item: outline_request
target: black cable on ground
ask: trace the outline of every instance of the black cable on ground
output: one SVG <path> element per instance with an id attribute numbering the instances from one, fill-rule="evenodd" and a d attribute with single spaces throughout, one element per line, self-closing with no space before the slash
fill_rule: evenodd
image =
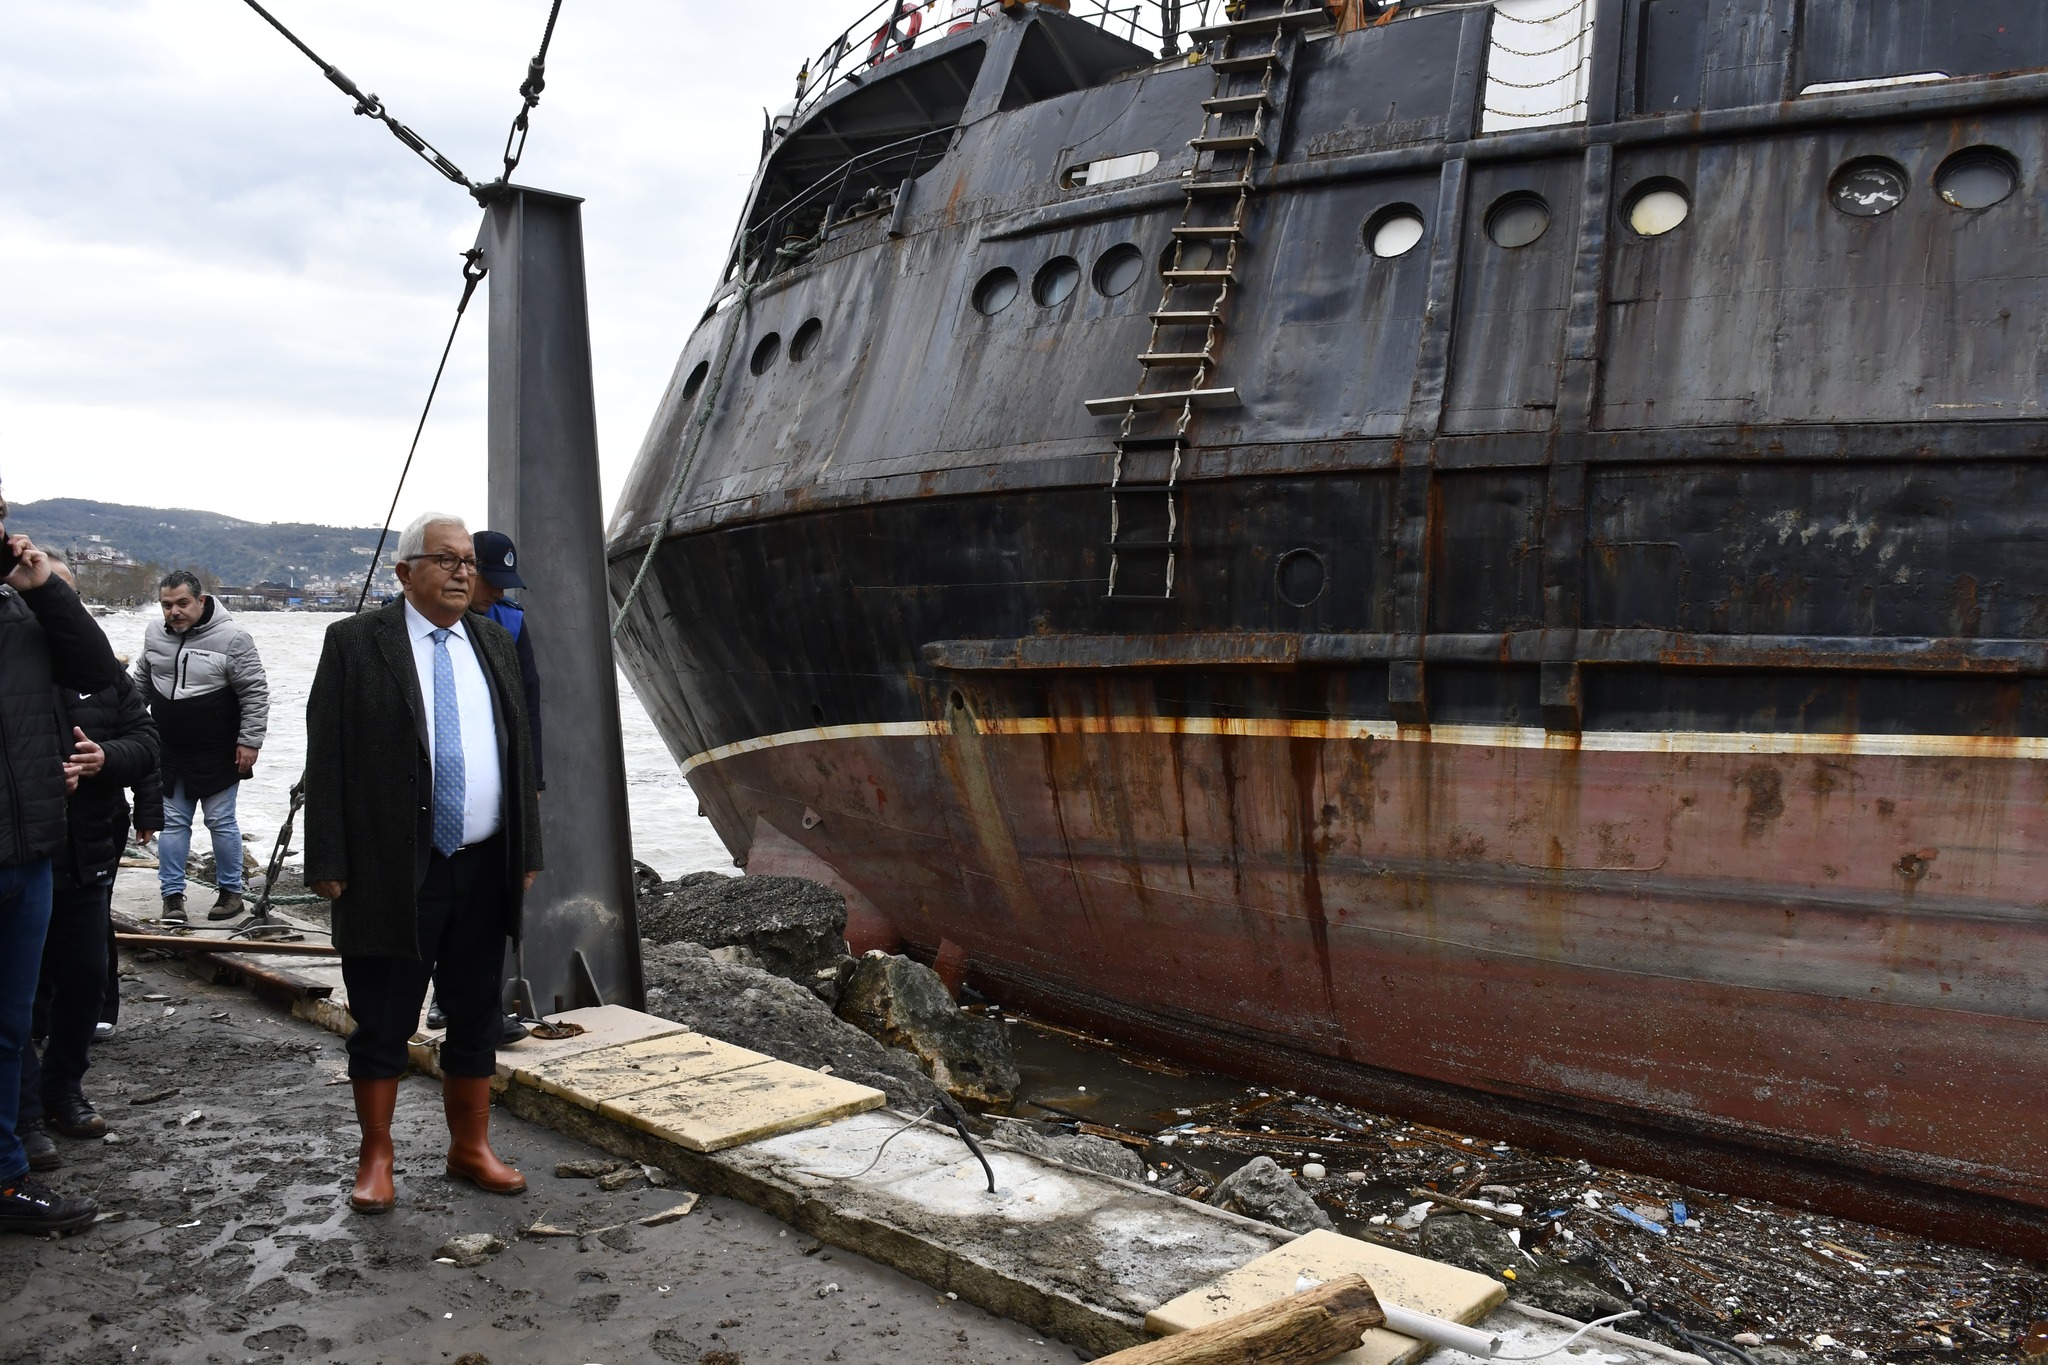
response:
<path id="1" fill-rule="evenodd" d="M 1693 1332 L 1675 1318 L 1652 1307 L 1646 1298 L 1637 1297 L 1632 1306 L 1649 1321 L 1664 1327 L 1676 1335 L 1701 1358 L 1718 1365 L 1731 1361 L 1736 1365 L 1761 1365 L 1755 1357 L 1732 1343 L 1701 1333 Z"/>
<path id="2" fill-rule="evenodd" d="M 987 1176 L 989 1194 L 997 1194 L 996 1177 L 987 1158 L 967 1127 L 965 1114 L 948 1094 L 941 1090 L 938 1094 L 938 1098 L 954 1128 L 982 1166 Z"/>
<path id="3" fill-rule="evenodd" d="M 363 608 L 375 576 L 381 564 L 381 557 L 397 507 L 427 419 L 435 400 L 445 367 L 465 311 L 477 285 L 488 272 L 481 262 L 481 249 L 473 248 L 463 254 L 465 263 L 463 269 L 464 287 L 455 312 L 455 317 L 437 367 L 389 508 L 378 538 L 377 546 L 355 609 L 358 614 Z"/>

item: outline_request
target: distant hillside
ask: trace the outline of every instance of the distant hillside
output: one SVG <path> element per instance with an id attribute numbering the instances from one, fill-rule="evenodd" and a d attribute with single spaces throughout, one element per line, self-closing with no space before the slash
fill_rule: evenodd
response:
<path id="1" fill-rule="evenodd" d="M 309 524 L 255 523 L 207 511 L 137 507 L 79 499 L 53 499 L 11 506 L 8 528 L 79 557 L 103 558 L 108 551 L 145 565 L 198 569 L 210 590 L 217 585 L 248 586 L 263 582 L 296 584 L 360 581 L 378 539 L 378 528 L 342 528 Z"/>

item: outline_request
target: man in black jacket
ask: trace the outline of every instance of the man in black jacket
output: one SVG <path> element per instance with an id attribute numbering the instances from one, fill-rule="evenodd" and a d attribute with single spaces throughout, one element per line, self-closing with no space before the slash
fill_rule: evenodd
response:
<path id="1" fill-rule="evenodd" d="M 50 561 L 24 536 L 6 537 L 0 524 L 0 569 L 6 570 L 0 586 L 0 912 L 0 1231 L 61 1232 L 89 1225 L 98 1214 L 92 1200 L 58 1196 L 33 1179 L 17 1131 L 21 1054 L 27 1044 L 34 995 L 51 908 L 51 855 L 66 837 L 66 756 L 73 747 L 61 742 L 52 702 L 56 685 L 89 694 L 114 685 L 122 666 L 75 592 L 51 572 Z M 0 523 L 7 512 L 0 499 Z"/>
<path id="2" fill-rule="evenodd" d="M 496 1194 L 521 1192 L 525 1178 L 497 1158 L 487 1141 L 491 1086 L 502 1022 L 498 985 L 507 936 L 517 938 L 524 893 L 542 865 L 538 802 L 517 652 L 505 629 L 467 611 L 476 563 L 472 539 L 459 518 L 430 513 L 412 523 L 400 537 L 397 571 L 405 596 L 378 611 L 345 619 L 329 627 L 307 705 L 305 880 L 333 903 L 332 930 L 356 1027 L 348 1039 L 349 1067 L 362 1137 L 352 1207 L 364 1213 L 387 1212 L 395 1201 L 390 1123 L 430 979 L 449 1020 L 441 1055 L 449 1173 Z"/>
<path id="3" fill-rule="evenodd" d="M 137 687 L 125 674 L 114 686 L 83 696 L 59 686 L 55 698 L 60 730 L 76 739 L 73 760 L 67 764 L 67 839 L 52 859 L 53 895 L 50 924 L 43 951 L 38 1003 L 47 997 L 47 1043 L 40 1059 L 31 1045 L 22 1052 L 19 1133 L 32 1169 L 51 1169 L 63 1163 L 42 1125 L 74 1138 L 103 1137 L 108 1126 L 83 1096 L 82 1084 L 107 982 L 107 936 L 113 883 L 126 842 L 130 812 L 124 789 L 137 786 L 139 806 L 156 805 L 136 812 L 138 828 L 161 829 L 163 821 L 157 776 L 160 754 L 156 727 Z M 60 560 L 52 568 L 68 585 L 74 580 Z"/>

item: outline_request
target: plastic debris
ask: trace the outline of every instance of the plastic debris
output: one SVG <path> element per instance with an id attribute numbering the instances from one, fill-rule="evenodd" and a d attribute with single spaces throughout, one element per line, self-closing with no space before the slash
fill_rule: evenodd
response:
<path id="1" fill-rule="evenodd" d="M 1611 1207 L 1609 1211 L 1646 1231 L 1661 1237 L 1668 1236 L 1667 1229 L 1625 1205 L 1617 1203 Z"/>

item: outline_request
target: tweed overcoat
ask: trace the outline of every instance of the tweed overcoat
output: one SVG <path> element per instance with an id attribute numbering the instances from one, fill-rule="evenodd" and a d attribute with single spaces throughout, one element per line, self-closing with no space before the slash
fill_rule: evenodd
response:
<path id="1" fill-rule="evenodd" d="M 430 733 L 401 600 L 330 626 L 307 704 L 306 825 L 305 881 L 345 881 L 347 889 L 333 907 L 333 943 L 343 956 L 421 957 L 417 937 L 417 893 L 426 876 L 431 845 Z M 542 869 L 540 820 L 519 662 L 511 634 L 495 623 L 470 613 L 463 622 L 491 692 L 505 794 L 502 831 L 506 863 L 505 933 L 519 936 L 524 873 Z"/>

